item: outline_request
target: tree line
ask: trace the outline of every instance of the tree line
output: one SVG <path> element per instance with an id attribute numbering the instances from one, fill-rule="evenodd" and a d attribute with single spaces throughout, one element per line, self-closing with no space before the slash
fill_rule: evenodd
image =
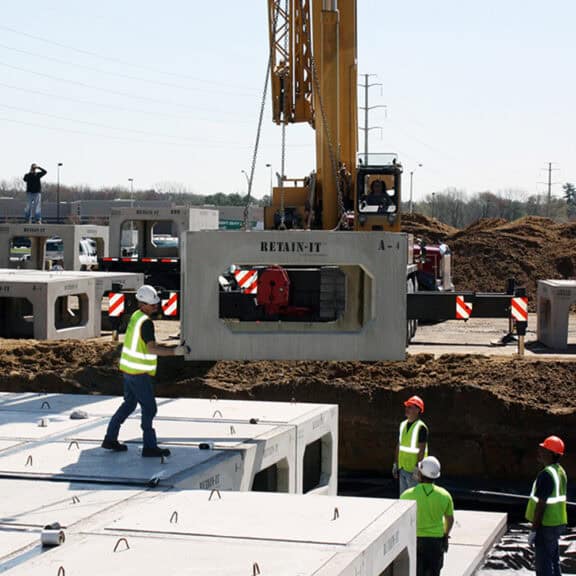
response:
<path id="1" fill-rule="evenodd" d="M 135 201 L 169 201 L 177 205 L 200 206 L 204 205 L 227 206 L 245 206 L 249 196 L 236 193 L 226 194 L 221 192 L 210 195 L 203 195 L 187 192 L 184 187 L 170 183 L 160 184 L 156 188 L 134 191 L 134 197 Z M 117 199 L 132 200 L 131 190 L 119 186 L 96 189 L 85 186 L 70 186 L 60 185 L 59 196 L 61 202 L 73 202 L 83 200 L 100 200 L 109 201 Z M 9 197 L 19 200 L 26 200 L 26 196 L 24 182 L 17 179 L 10 181 L 0 180 L 0 197 Z M 44 200 L 48 202 L 56 202 L 58 193 L 57 184 L 51 182 L 47 182 L 42 184 L 42 195 Z M 259 199 L 252 197 L 249 202 L 253 206 L 265 206 L 269 204 L 269 195 Z"/>
<path id="2" fill-rule="evenodd" d="M 488 191 L 469 195 L 462 190 L 451 188 L 429 194 L 421 201 L 414 203 L 413 211 L 438 220 L 454 227 L 462 228 L 482 218 L 502 218 L 508 220 L 513 220 L 526 216 L 538 216 L 547 217 L 559 221 L 564 221 L 576 218 L 576 186 L 572 183 L 565 183 L 562 188 L 562 196 L 553 196 L 549 199 L 546 194 L 529 195 L 518 190 L 508 190 L 495 193 Z M 229 206 L 245 206 L 248 200 L 248 196 L 235 193 L 228 194 L 221 192 L 210 195 L 203 195 L 187 192 L 183 186 L 172 183 L 163 183 L 152 189 L 140 190 L 134 193 L 134 199 L 141 201 L 170 201 L 177 205 L 202 206 L 200 205 Z M 132 199 L 131 192 L 123 186 L 95 189 L 85 186 L 68 186 L 60 185 L 60 202 L 72 202 L 82 200 L 97 200 Z M 10 182 L 0 179 L 0 197 L 11 197 L 16 199 L 25 200 L 24 182 L 16 179 Z M 49 202 L 55 202 L 57 197 L 57 184 L 47 182 L 43 187 L 43 198 Z M 270 204 L 270 196 L 265 196 L 259 199 L 251 198 L 250 203 L 254 206 L 265 206 Z M 402 202 L 402 213 L 410 212 L 408 202 Z"/>
<path id="3" fill-rule="evenodd" d="M 414 203 L 413 211 L 420 214 L 435 218 L 453 227 L 460 228 L 467 226 L 483 218 L 500 218 L 508 220 L 514 220 L 527 216 L 536 216 L 547 217 L 559 221 L 565 221 L 576 218 L 576 185 L 567 182 L 563 187 L 562 197 L 541 194 L 529 195 L 519 191 L 511 190 L 495 193 L 487 191 L 468 195 L 463 191 L 455 188 L 448 188 L 443 191 L 429 194 L 422 201 Z M 404 214 L 409 211 L 408 202 L 403 202 L 402 207 Z"/>

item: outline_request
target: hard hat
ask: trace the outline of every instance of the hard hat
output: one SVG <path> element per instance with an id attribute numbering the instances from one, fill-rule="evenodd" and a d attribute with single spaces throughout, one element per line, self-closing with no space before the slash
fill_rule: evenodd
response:
<path id="1" fill-rule="evenodd" d="M 563 455 L 565 448 L 564 443 L 559 437 L 555 436 L 548 436 L 543 442 L 538 445 L 543 448 L 549 451 L 559 455 Z"/>
<path id="2" fill-rule="evenodd" d="M 160 299 L 155 288 L 149 285 L 143 285 L 137 290 L 136 295 L 136 299 L 140 302 L 151 305 L 158 304 L 160 301 Z"/>
<path id="3" fill-rule="evenodd" d="M 424 402 L 419 396 L 415 395 L 414 395 L 404 402 L 405 407 L 406 406 L 414 406 L 418 407 L 421 413 L 424 413 Z"/>
<path id="4" fill-rule="evenodd" d="M 421 460 L 418 464 L 418 468 L 423 476 L 427 477 L 425 478 L 435 479 L 439 478 L 441 473 L 441 466 L 439 461 L 436 457 L 430 456 Z"/>

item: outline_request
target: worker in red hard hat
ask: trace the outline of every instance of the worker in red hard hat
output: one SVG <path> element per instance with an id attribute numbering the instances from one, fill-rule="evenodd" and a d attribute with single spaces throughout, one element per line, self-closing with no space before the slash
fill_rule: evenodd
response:
<path id="1" fill-rule="evenodd" d="M 427 425 L 419 418 L 424 411 L 424 401 L 419 396 L 413 395 L 404 402 L 406 419 L 400 424 L 399 435 L 392 472 L 394 478 L 399 480 L 399 493 L 402 494 L 406 489 L 417 486 L 418 477 L 417 466 L 420 461 L 428 455 L 428 437 L 429 433 Z"/>
<path id="2" fill-rule="evenodd" d="M 527 507 L 525 516 L 532 524 L 532 529 L 528 538 L 528 543 L 535 548 L 535 567 L 537 576 L 560 576 L 559 539 L 566 529 L 567 521 L 566 495 L 567 491 L 567 474 L 559 462 L 565 451 L 564 443 L 558 436 L 549 436 L 539 445 L 537 459 L 544 467 L 540 472 L 533 484 Z"/>

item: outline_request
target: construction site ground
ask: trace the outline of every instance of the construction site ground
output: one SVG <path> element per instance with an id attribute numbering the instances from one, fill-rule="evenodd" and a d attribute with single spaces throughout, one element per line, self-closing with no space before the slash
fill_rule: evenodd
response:
<path id="1" fill-rule="evenodd" d="M 410 394 L 420 394 L 426 402 L 425 420 L 430 426 L 430 452 L 442 459 L 445 475 L 483 480 L 524 481 L 528 484 L 537 469 L 536 446 L 550 433 L 563 437 L 571 454 L 576 448 L 576 316 L 571 317 L 569 349 L 563 352 L 545 350 L 535 340 L 535 314 L 532 314 L 526 339 L 526 356 L 518 359 L 514 343 L 504 347 L 490 346 L 507 332 L 508 321 L 471 319 L 467 322 L 452 321 L 420 327 L 404 362 L 186 362 L 181 358 L 159 358 L 157 395 L 173 397 L 209 397 L 287 401 L 292 400 L 339 404 L 340 412 L 339 465 L 345 471 L 390 473 L 399 422 L 403 417 L 403 402 Z M 558 224 L 544 218 L 529 218 L 510 223 L 498 220 L 483 221 L 461 231 L 415 214 L 406 220 L 403 228 L 430 242 L 447 242 L 453 253 L 454 279 L 457 289 L 502 291 L 507 278 L 514 276 L 525 285 L 533 303 L 538 279 L 573 277 L 576 264 L 576 223 Z M 0 390 L 105 394 L 122 394 L 122 380 L 118 368 L 120 345 L 108 335 L 89 341 L 0 340 Z M 172 342 L 180 331 L 176 322 L 157 322 L 158 340 Z M 566 457 L 565 464 L 569 475 L 576 478 L 576 458 Z"/>

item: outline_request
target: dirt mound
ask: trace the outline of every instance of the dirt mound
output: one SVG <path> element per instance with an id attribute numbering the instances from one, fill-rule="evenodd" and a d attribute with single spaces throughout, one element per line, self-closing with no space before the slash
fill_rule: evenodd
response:
<path id="1" fill-rule="evenodd" d="M 402 231 L 408 233 L 412 234 L 416 237 L 430 243 L 437 243 L 444 242 L 446 238 L 457 232 L 457 229 L 443 223 L 435 219 L 419 214 L 414 213 L 412 214 L 402 214 Z"/>
<path id="2" fill-rule="evenodd" d="M 461 230 L 450 228 L 425 217 L 410 215 L 411 221 L 405 230 L 433 242 L 445 241 L 451 249 L 453 256 L 452 268 L 453 280 L 457 290 L 468 290 L 497 292 L 505 290 L 507 278 L 515 278 L 518 284 L 526 287 L 534 310 L 538 279 L 565 279 L 574 277 L 576 269 L 576 223 L 558 224 L 549 219 L 540 217 L 527 217 L 511 222 L 501 219 L 483 219 Z"/>
<path id="3" fill-rule="evenodd" d="M 392 459 L 398 423 L 403 416 L 402 402 L 409 395 L 419 393 L 426 402 L 425 418 L 431 428 L 431 445 L 435 454 L 446 461 L 447 474 L 466 476 L 475 475 L 505 478 L 531 477 L 536 466 L 534 446 L 550 433 L 561 435 L 569 445 L 576 445 L 576 399 L 572 393 L 576 363 L 553 361 L 508 360 L 475 356 L 443 356 L 436 359 L 430 355 L 416 355 L 403 362 L 224 362 L 186 363 L 180 358 L 159 358 L 157 396 L 221 398 L 332 403 L 340 406 L 340 466 L 345 469 L 388 471 Z M 0 390 L 108 394 L 122 394 L 121 376 L 118 370 L 119 344 L 107 342 L 82 342 L 40 343 L 30 341 L 3 346 L 0 350 Z M 569 474 L 576 474 L 575 461 L 567 464 Z"/>

